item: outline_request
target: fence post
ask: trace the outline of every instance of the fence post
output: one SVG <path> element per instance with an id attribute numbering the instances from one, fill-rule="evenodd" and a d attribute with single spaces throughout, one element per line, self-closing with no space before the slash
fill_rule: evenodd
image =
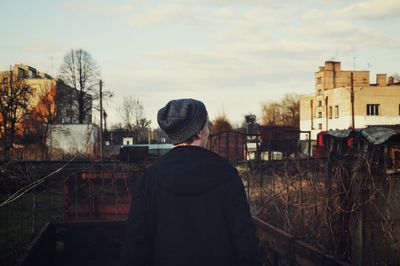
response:
<path id="1" fill-rule="evenodd" d="M 340 194 L 340 207 L 341 211 L 338 220 L 339 227 L 337 232 L 339 237 L 339 251 L 342 256 L 344 255 L 346 256 L 350 254 L 349 247 L 351 242 L 351 238 L 348 232 L 351 232 L 350 223 L 350 217 L 353 201 L 352 196 L 353 194 L 351 190 L 352 179 L 355 177 L 355 163 L 354 156 L 350 155 L 350 156 L 344 158 L 342 166 L 344 166 L 337 170 L 340 171 L 340 175 L 342 183 Z"/>
<path id="2" fill-rule="evenodd" d="M 327 225 L 329 228 L 327 229 L 331 229 L 332 223 L 332 210 L 333 206 L 332 193 L 332 171 L 333 149 L 334 151 L 333 146 L 336 144 L 332 141 L 329 141 L 328 148 L 327 158 L 325 168 L 325 178 L 324 182 L 325 188 L 325 197 L 327 206 L 326 207 L 325 213 Z M 333 250 L 333 243 L 332 234 L 330 234 L 329 237 L 328 243 L 328 248 L 329 250 Z"/>

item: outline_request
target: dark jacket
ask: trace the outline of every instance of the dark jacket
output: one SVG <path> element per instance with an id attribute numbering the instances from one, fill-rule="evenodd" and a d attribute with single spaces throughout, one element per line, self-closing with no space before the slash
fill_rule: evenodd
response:
<path id="1" fill-rule="evenodd" d="M 246 266 L 261 265 L 257 251 L 258 243 L 254 225 L 251 218 L 244 188 L 242 181 L 235 168 L 218 155 L 201 147 L 191 146 L 175 147 L 164 156 L 153 166 L 147 169 L 144 175 L 137 180 L 129 215 L 127 222 L 127 238 L 122 257 L 123 265 L 201 266 L 233 266 L 237 265 Z"/>

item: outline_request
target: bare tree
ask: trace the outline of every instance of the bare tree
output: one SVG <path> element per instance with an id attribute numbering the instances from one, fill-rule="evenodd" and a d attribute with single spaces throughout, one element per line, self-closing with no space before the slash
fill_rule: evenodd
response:
<path id="1" fill-rule="evenodd" d="M 72 50 L 65 55 L 63 64 L 61 66 L 60 71 L 61 79 L 68 85 L 75 89 L 75 95 L 73 95 L 74 100 L 77 102 L 79 115 L 79 123 L 82 124 L 87 114 L 91 112 L 92 102 L 89 96 L 98 95 L 97 88 L 100 74 L 97 64 L 92 57 L 87 51 L 80 49 L 76 50 Z"/>
<path id="2" fill-rule="evenodd" d="M 20 127 L 22 120 L 27 112 L 29 104 L 29 98 L 32 93 L 31 88 L 27 85 L 23 79 L 20 79 L 11 72 L 6 79 L 3 76 L 3 81 L 0 85 L 0 135 L 2 144 L 3 156 L 7 159 L 10 155 L 9 153 L 15 141 L 17 131 Z"/>
<path id="3" fill-rule="evenodd" d="M 283 125 L 299 127 L 299 95 L 295 94 L 287 94 L 279 101 L 273 101 L 266 103 L 262 104 L 262 114 L 261 123 L 264 125 Z"/>
<path id="4" fill-rule="evenodd" d="M 278 102 L 274 101 L 262 104 L 262 109 L 261 124 L 266 125 L 281 125 L 283 124 L 282 113 L 282 105 Z"/>
<path id="5" fill-rule="evenodd" d="M 159 127 L 153 130 L 153 139 L 158 143 L 169 143 L 169 138 L 167 134 Z"/>
<path id="6" fill-rule="evenodd" d="M 124 98 L 123 102 L 121 106 L 117 108 L 118 113 L 120 114 L 122 118 L 123 126 L 129 131 L 134 133 L 137 142 L 142 142 L 146 139 L 148 130 L 151 124 L 151 120 L 146 119 L 145 117 L 143 104 L 138 99 L 134 99 L 134 98 L 130 96 L 125 98 Z"/>
<path id="7" fill-rule="evenodd" d="M 135 125 L 143 116 L 144 111 L 144 107 L 142 103 L 138 100 L 134 98 L 130 96 L 126 98 L 125 97 L 121 106 L 117 108 L 118 113 L 121 115 L 123 124 L 124 127 L 131 131 L 133 131 Z"/>
<path id="8" fill-rule="evenodd" d="M 225 115 L 225 114 L 219 116 L 215 119 L 214 120 L 210 129 L 210 133 L 213 134 L 217 134 L 231 131 L 233 130 L 233 126 L 232 125 Z"/>
<path id="9" fill-rule="evenodd" d="M 300 109 L 299 111 L 300 105 L 300 96 L 296 94 L 285 94 L 283 98 L 281 102 L 281 103 L 283 110 L 283 123 L 286 125 L 295 126 L 299 127 L 299 117 Z"/>

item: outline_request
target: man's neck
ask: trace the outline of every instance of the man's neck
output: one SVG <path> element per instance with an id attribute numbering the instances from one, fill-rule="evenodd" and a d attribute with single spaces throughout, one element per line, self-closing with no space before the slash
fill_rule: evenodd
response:
<path id="1" fill-rule="evenodd" d="M 197 140 L 197 139 L 192 142 L 188 143 L 186 142 L 177 144 L 174 146 L 196 146 L 200 147 L 205 148 L 202 144 L 201 140 Z"/>

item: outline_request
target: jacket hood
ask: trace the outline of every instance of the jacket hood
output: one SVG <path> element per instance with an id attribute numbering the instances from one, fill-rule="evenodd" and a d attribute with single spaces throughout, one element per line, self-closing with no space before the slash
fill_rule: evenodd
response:
<path id="1" fill-rule="evenodd" d="M 232 178 L 238 171 L 224 159 L 215 153 L 203 148 L 195 146 L 179 146 L 176 147 L 160 158 L 156 164 L 148 169 L 149 174 L 153 171 L 159 183 L 168 190 L 176 194 L 185 195 L 196 195 L 205 193 L 211 190 Z"/>

